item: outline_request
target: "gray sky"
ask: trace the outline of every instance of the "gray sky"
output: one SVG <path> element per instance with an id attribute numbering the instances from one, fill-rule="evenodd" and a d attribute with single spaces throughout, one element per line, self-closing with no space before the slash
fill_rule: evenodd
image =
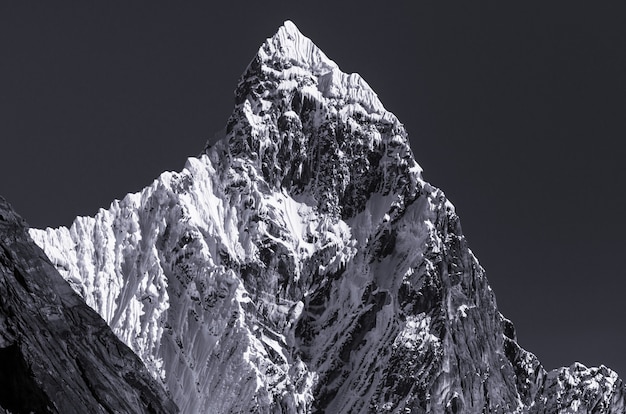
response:
<path id="1" fill-rule="evenodd" d="M 164 170 L 181 170 L 187 156 L 198 155 L 207 139 L 224 126 L 233 104 L 233 92 L 237 79 L 266 37 L 270 37 L 284 20 L 290 19 L 346 72 L 359 72 L 378 94 L 384 105 L 406 125 L 416 157 L 428 181 L 444 190 L 456 207 L 472 249 L 484 266 L 502 312 L 516 324 L 520 344 L 537 355 L 548 369 L 578 361 L 588 365 L 606 364 L 626 377 L 624 279 L 626 180 L 622 144 L 626 134 L 626 27 L 623 23 L 624 9 L 618 3 L 530 2 L 514 6 L 500 2 L 415 2 L 397 3 L 376 1 L 311 3 L 305 8 L 290 2 L 226 2 L 217 9 L 208 2 L 167 3 L 163 2 L 100 2 L 98 7 L 60 1 L 35 7 L 24 2 L 0 2 L 0 191 L 33 227 L 69 225 L 75 215 L 91 215 L 114 200 L 147 185 Z"/>

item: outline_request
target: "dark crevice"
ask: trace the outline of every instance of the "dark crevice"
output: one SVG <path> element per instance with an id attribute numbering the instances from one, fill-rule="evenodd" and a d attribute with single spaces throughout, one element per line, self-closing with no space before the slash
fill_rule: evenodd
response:
<path id="1" fill-rule="evenodd" d="M 27 364 L 17 342 L 4 348 L 0 348 L 0 407 L 1 407 L 15 414 L 28 413 L 42 413 L 55 412 L 51 409 L 52 405 L 46 393 L 40 387 L 34 379 L 31 371 Z"/>

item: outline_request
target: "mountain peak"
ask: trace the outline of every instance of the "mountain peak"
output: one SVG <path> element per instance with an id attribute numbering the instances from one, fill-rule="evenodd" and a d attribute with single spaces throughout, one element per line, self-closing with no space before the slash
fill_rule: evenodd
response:
<path id="1" fill-rule="evenodd" d="M 281 81 L 273 86 L 285 91 L 297 89 L 316 100 L 329 99 L 333 101 L 336 111 L 357 109 L 369 114 L 383 117 L 392 122 L 397 122 L 394 116 L 384 108 L 377 95 L 362 77 L 357 73 L 348 74 L 341 71 L 338 65 L 307 37 L 303 35 L 293 22 L 287 20 L 272 37 L 266 39 L 242 76 L 236 95 L 236 104 L 243 103 L 250 90 L 266 89 L 268 85 L 264 81 L 269 79 Z M 257 87 L 263 83 L 262 88 Z"/>
<path id="2" fill-rule="evenodd" d="M 385 194 L 396 192 L 414 194 L 417 183 L 421 181 L 421 169 L 414 159 L 404 127 L 393 114 L 385 109 L 375 93 L 360 75 L 345 73 L 290 21 L 286 21 L 275 34 L 264 42 L 240 79 L 235 95 L 235 107 L 226 128 L 226 133 L 219 150 L 229 155 L 225 158 L 216 153 L 212 156 L 212 160 L 237 158 L 247 163 L 273 188 L 283 188 L 295 195 L 307 193 L 315 200 L 320 211 L 337 213 L 344 217 L 352 216 L 363 209 L 368 195 L 379 191 Z"/>
<path id="3" fill-rule="evenodd" d="M 310 71 L 317 76 L 327 73 L 338 68 L 337 64 L 327 57 L 308 37 L 304 36 L 292 21 L 286 20 L 283 24 L 273 36 L 267 40 L 261 47 L 258 54 L 262 61 L 278 61 L 300 67 Z"/>

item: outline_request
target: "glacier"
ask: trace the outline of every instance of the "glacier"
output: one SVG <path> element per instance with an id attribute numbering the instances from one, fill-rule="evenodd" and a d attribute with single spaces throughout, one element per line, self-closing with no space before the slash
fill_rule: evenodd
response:
<path id="1" fill-rule="evenodd" d="M 234 109 L 221 139 L 207 144 L 200 156 L 189 158 L 181 172 L 163 172 L 152 184 L 98 211 L 94 217 L 78 217 L 70 227 L 31 229 L 29 233 L 76 292 L 107 321 L 117 336 L 139 356 L 155 379 L 161 380 L 182 413 L 430 412 L 435 413 L 624 413 L 626 393 L 622 380 L 606 367 L 588 368 L 579 364 L 547 372 L 534 355 L 518 346 L 513 324 L 500 313 L 482 268 L 469 248 L 454 207 L 442 191 L 424 181 L 401 122 L 386 109 L 362 76 L 345 73 L 289 20 L 261 46 L 237 84 Z"/>

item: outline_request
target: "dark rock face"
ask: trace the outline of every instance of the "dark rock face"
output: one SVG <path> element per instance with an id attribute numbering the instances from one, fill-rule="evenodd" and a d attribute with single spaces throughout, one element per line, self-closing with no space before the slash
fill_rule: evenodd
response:
<path id="1" fill-rule="evenodd" d="M 115 336 L 103 319 L 84 302 L 58 273 L 40 248 L 29 237 L 25 223 L 0 196 L 0 412 L 23 413 L 168 413 L 177 411 L 176 407 L 159 384 L 149 374 L 137 356 Z"/>

